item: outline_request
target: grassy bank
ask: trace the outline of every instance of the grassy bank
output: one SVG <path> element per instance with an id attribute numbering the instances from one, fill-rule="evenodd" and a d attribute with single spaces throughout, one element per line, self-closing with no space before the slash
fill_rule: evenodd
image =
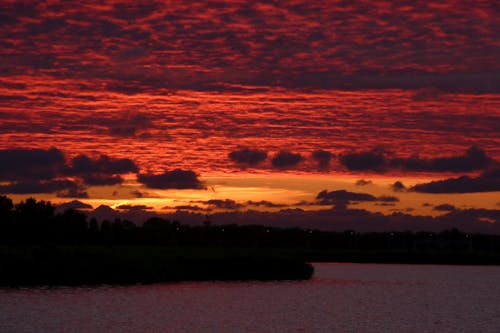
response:
<path id="1" fill-rule="evenodd" d="M 5 286 L 122 284 L 152 283 L 182 281 L 237 280 L 297 280 L 310 278 L 314 272 L 312 266 L 285 254 L 272 251 L 249 249 L 232 249 L 192 248 L 176 249 L 164 247 L 144 246 L 114 246 L 73 245 L 63 246 L 0 247 L 0 285 Z"/>

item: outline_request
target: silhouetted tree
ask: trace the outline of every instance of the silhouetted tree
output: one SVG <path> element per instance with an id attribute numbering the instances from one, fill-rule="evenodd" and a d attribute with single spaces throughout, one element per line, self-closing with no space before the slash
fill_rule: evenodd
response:
<path id="1" fill-rule="evenodd" d="M 50 202 L 46 202 L 42 200 L 37 202 L 34 198 L 28 198 L 15 206 L 14 217 L 14 230 L 18 235 L 21 241 L 38 241 L 36 242 L 44 241 L 50 233 L 51 229 L 51 224 L 54 218 L 54 208 Z"/>
<path id="2" fill-rule="evenodd" d="M 64 212 L 56 217 L 56 227 L 62 234 L 62 241 L 71 241 L 82 240 L 86 237 L 87 227 L 86 215 L 73 209 L 69 209 Z"/>
<path id="3" fill-rule="evenodd" d="M 99 228 L 97 220 L 94 216 L 89 222 L 89 233 L 93 234 L 97 234 L 99 232 Z"/>
<path id="4" fill-rule="evenodd" d="M 136 224 L 131 221 L 127 220 L 123 220 L 122 223 L 122 229 L 126 231 L 132 231 L 137 228 Z"/>
<path id="5" fill-rule="evenodd" d="M 111 222 L 108 220 L 103 220 L 101 224 L 101 233 L 105 234 L 109 234 L 111 231 Z"/>
<path id="6" fill-rule="evenodd" d="M 168 231 L 172 227 L 170 222 L 161 218 L 156 217 L 152 217 L 147 220 L 143 225 L 143 229 L 145 230 L 152 231 L 157 231 L 159 232 L 164 231 Z"/>
<path id="7" fill-rule="evenodd" d="M 11 199 L 5 196 L 0 196 L 0 223 L 9 221 L 11 216 L 13 207 L 13 203 Z"/>

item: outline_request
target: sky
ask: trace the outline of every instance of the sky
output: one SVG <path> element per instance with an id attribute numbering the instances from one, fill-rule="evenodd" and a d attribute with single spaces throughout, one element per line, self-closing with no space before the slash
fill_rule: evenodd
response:
<path id="1" fill-rule="evenodd" d="M 53 202 L 63 208 L 78 208 L 102 218 L 119 216 L 140 222 L 155 214 L 199 225 L 208 213 L 214 223 L 254 223 L 334 230 L 437 230 L 452 227 L 473 231 L 500 233 L 500 22 L 500 6 L 497 1 L 302 1 L 151 1 L 146 3 L 131 1 L 1 1 L 0 6 L 0 193 L 18 202 L 29 197 Z"/>

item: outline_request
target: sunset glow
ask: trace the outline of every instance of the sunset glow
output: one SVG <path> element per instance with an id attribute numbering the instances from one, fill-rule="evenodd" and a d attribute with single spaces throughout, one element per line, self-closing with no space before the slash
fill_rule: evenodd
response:
<path id="1" fill-rule="evenodd" d="M 388 225 L 368 225 L 368 220 L 383 221 L 396 228 L 427 229 L 432 217 L 447 216 L 442 228 L 451 226 L 500 233 L 500 73 L 499 6 L 493 1 L 329 1 L 243 2 L 205 1 L 196 4 L 180 1 L 164 2 L 89 1 L 84 4 L 60 1 L 30 2 L 2 1 L 0 8 L 0 193 L 18 202 L 30 196 L 60 204 L 77 200 L 86 212 L 107 217 L 113 212 L 140 221 L 156 213 L 188 223 L 201 223 L 207 213 L 220 223 L 261 223 L 343 230 L 349 222 L 353 229 L 388 229 Z"/>

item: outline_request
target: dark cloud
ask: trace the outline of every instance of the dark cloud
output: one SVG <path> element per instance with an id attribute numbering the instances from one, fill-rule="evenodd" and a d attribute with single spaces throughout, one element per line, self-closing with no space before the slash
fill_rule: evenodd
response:
<path id="1" fill-rule="evenodd" d="M 57 197 L 66 198 L 89 198 L 88 192 L 87 192 L 82 188 L 71 188 L 57 192 Z"/>
<path id="2" fill-rule="evenodd" d="M 443 180 L 434 181 L 427 183 L 418 184 L 410 188 L 410 191 L 425 193 L 466 193 L 483 192 L 500 191 L 500 168 L 497 168 L 484 173 L 476 177 L 463 176 L 456 178 L 451 178 Z"/>
<path id="3" fill-rule="evenodd" d="M 0 180 L 37 180 L 48 179 L 56 177 L 65 163 L 65 158 L 63 153 L 59 150 L 55 148 L 51 148 L 46 150 L 42 149 L 16 149 L 0 150 Z"/>
<path id="4" fill-rule="evenodd" d="M 107 175 L 89 174 L 91 175 L 87 175 L 83 176 L 83 181 L 84 179 L 85 184 L 92 186 L 108 186 L 113 185 L 120 184 L 123 182 L 123 178 L 117 175 Z"/>
<path id="5" fill-rule="evenodd" d="M 113 185 L 123 183 L 123 178 L 119 175 L 139 171 L 133 160 L 112 158 L 106 155 L 102 155 L 98 158 L 93 159 L 85 155 L 80 155 L 71 160 L 68 166 L 64 154 L 59 149 L 51 148 L 46 150 L 42 149 L 16 149 L 0 150 L 0 181 L 8 181 L 8 184 L 1 185 L 0 190 L 4 193 L 20 194 L 25 193 L 56 193 L 58 197 L 88 198 L 88 194 L 82 184 L 93 186 Z"/>
<path id="6" fill-rule="evenodd" d="M 377 199 L 376 197 L 370 194 L 365 193 L 361 193 L 351 192 L 344 190 L 340 190 L 332 191 L 322 190 L 316 197 L 317 201 L 318 199 L 318 204 L 325 205 L 332 205 L 336 204 L 340 202 L 347 202 L 347 203 L 352 201 L 357 202 L 364 201 L 362 202 L 369 201 L 376 201 Z"/>
<path id="7" fill-rule="evenodd" d="M 331 152 L 323 150 L 315 150 L 312 154 L 312 158 L 316 161 L 321 168 L 325 168 L 329 165 L 331 160 L 334 156 Z"/>
<path id="8" fill-rule="evenodd" d="M 456 207 L 450 204 L 441 204 L 434 207 L 433 210 L 440 211 L 455 211 L 456 209 Z"/>
<path id="9" fill-rule="evenodd" d="M 214 209 L 212 208 L 220 209 L 233 210 L 243 208 L 245 206 L 231 199 L 210 199 L 212 200 L 203 201 L 205 200 L 191 201 L 194 203 L 202 204 L 210 207 L 207 209 Z M 180 206 L 177 206 L 173 208 L 177 208 Z"/>
<path id="10" fill-rule="evenodd" d="M 24 181 L 13 182 L 7 185 L 0 185 L 0 193 L 7 194 L 7 193 L 14 194 L 29 194 L 52 193 L 62 191 L 75 190 L 79 189 L 79 185 L 73 181 L 67 180 L 28 180 Z"/>
<path id="11" fill-rule="evenodd" d="M 105 155 L 101 155 L 99 158 L 93 159 L 85 155 L 79 155 L 72 160 L 70 166 L 65 169 L 65 174 L 69 176 L 76 176 L 82 178 L 85 184 L 93 186 L 102 186 L 119 184 L 123 182 L 123 178 L 119 174 L 133 173 L 137 172 L 138 168 L 132 160 L 124 158 L 123 159 L 111 158 Z"/>
<path id="12" fill-rule="evenodd" d="M 243 208 L 244 206 L 240 204 L 233 200 L 229 199 L 222 200 L 218 199 L 213 199 L 203 202 L 204 203 L 215 208 L 222 209 L 227 209 L 231 210 Z"/>
<path id="13" fill-rule="evenodd" d="M 485 151 L 477 146 L 470 146 L 463 155 L 431 158 L 421 158 L 417 155 L 409 157 L 394 157 L 390 158 L 385 150 L 381 148 L 375 148 L 369 151 L 354 152 L 350 153 L 348 152 L 342 153 L 339 157 L 339 161 L 343 166 L 352 171 L 374 171 L 381 172 L 392 169 L 399 169 L 403 171 L 424 172 L 463 172 L 487 169 L 495 161 L 487 155 Z"/>
<path id="14" fill-rule="evenodd" d="M 406 191 L 406 186 L 400 181 L 395 181 L 391 186 L 392 191 L 397 192 L 401 192 Z"/>
<path id="15" fill-rule="evenodd" d="M 145 193 L 142 192 L 138 190 L 133 190 L 135 191 L 131 191 L 130 194 L 137 198 L 141 198 L 144 197 Z"/>
<path id="16" fill-rule="evenodd" d="M 175 209 L 179 210 L 196 211 L 203 211 L 207 209 L 203 208 L 193 205 L 180 205 L 178 206 L 166 206 L 162 208 L 167 209 Z"/>
<path id="17" fill-rule="evenodd" d="M 455 156 L 441 157 L 429 159 L 423 159 L 416 156 L 405 158 L 395 158 L 390 161 L 391 167 L 398 168 L 408 171 L 419 171 L 442 172 L 450 171 L 451 172 L 462 172 L 486 169 L 493 161 L 490 157 L 488 157 L 485 151 L 476 146 L 471 146 L 463 155 Z"/>
<path id="18" fill-rule="evenodd" d="M 303 161 L 303 156 L 299 153 L 295 153 L 287 151 L 279 151 L 272 159 L 271 161 L 273 166 L 279 168 L 285 168 L 294 166 Z"/>
<path id="19" fill-rule="evenodd" d="M 138 210 L 142 211 L 151 210 L 154 208 L 149 206 L 143 205 L 135 205 L 123 204 L 125 205 L 120 205 L 116 207 L 116 209 L 121 210 L 125 210 L 129 211 L 134 210 Z"/>
<path id="20" fill-rule="evenodd" d="M 250 200 L 245 203 L 249 206 L 253 206 L 271 208 L 281 208 L 286 207 L 289 205 L 283 204 L 279 204 L 264 200 L 258 201 L 254 201 Z"/>
<path id="21" fill-rule="evenodd" d="M 112 158 L 106 155 L 101 155 L 98 159 L 93 159 L 83 154 L 76 157 L 71 161 L 71 165 L 67 170 L 67 174 L 76 176 L 99 175 L 114 175 L 119 174 L 134 173 L 138 171 L 138 168 L 132 160 L 125 158 L 122 159 Z"/>
<path id="22" fill-rule="evenodd" d="M 332 191 L 322 190 L 316 197 L 316 202 L 311 204 L 322 205 L 332 205 L 338 210 L 343 210 L 347 209 L 347 204 L 353 204 L 361 202 L 377 202 L 377 205 L 382 206 L 386 206 L 393 205 L 397 202 L 399 202 L 399 198 L 392 196 L 384 196 L 376 197 L 370 194 L 366 193 L 362 193 L 352 192 L 344 190 L 340 190 Z"/>
<path id="23" fill-rule="evenodd" d="M 267 152 L 257 149 L 243 148 L 238 150 L 230 152 L 228 156 L 230 159 L 238 163 L 252 165 L 256 165 L 264 161 L 267 157 Z"/>
<path id="24" fill-rule="evenodd" d="M 372 181 L 368 180 L 361 179 L 361 180 L 356 181 L 355 185 L 360 186 L 364 186 L 372 184 Z"/>
<path id="25" fill-rule="evenodd" d="M 386 163 L 386 159 L 385 154 L 383 150 L 379 148 L 375 148 L 375 149 L 368 151 L 361 152 L 343 153 L 339 156 L 339 162 L 345 167 L 350 170 L 355 171 L 362 171 L 367 170 L 382 171 Z"/>
<path id="26" fill-rule="evenodd" d="M 189 170 L 174 169 L 174 170 L 165 172 L 161 174 L 139 174 L 137 178 L 139 182 L 150 188 L 163 189 L 202 189 L 205 187 L 202 183 L 198 178 L 195 172 Z"/>
<path id="27" fill-rule="evenodd" d="M 384 202 L 399 202 L 399 198 L 398 198 L 394 196 L 388 196 L 382 195 L 377 198 L 377 201 Z"/>
<path id="28" fill-rule="evenodd" d="M 94 208 L 90 205 L 77 200 L 73 200 L 73 201 L 63 203 L 56 206 L 56 209 L 60 211 L 64 211 L 69 209 L 78 210 L 87 210 L 92 209 Z"/>

